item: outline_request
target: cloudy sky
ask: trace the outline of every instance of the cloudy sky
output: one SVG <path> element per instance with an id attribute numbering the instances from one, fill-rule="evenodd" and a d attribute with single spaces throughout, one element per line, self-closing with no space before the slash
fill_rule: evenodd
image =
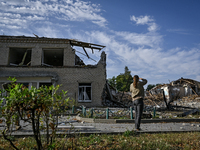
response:
<path id="1" fill-rule="evenodd" d="M 124 67 L 127 65 L 132 75 L 137 74 L 142 77 L 148 79 L 148 84 L 165 83 L 182 78 L 189 78 L 200 81 L 200 8 L 200 0 L 109 0 L 92 0 L 88 1 L 84 0 L 0 0 L 0 35 L 11 35 L 18 36 L 22 35 L 29 36 L 34 36 L 33 33 L 41 37 L 76 39 L 85 42 L 89 42 L 106 46 L 103 50 L 107 53 L 107 79 L 124 72 Z M 97 51 L 93 54 L 88 50 L 90 57 L 98 61 L 101 53 Z M 89 60 L 84 56 L 79 55 L 87 64 L 97 64 L 93 60 Z M 76 49 L 83 52 L 82 50 Z"/>

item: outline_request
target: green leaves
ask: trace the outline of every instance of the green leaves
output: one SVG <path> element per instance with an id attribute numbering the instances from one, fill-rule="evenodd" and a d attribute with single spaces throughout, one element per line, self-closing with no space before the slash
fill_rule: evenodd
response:
<path id="1" fill-rule="evenodd" d="M 125 66 L 125 72 L 120 74 L 116 77 L 114 76 L 110 79 L 108 79 L 109 84 L 115 88 L 117 88 L 117 90 L 122 91 L 129 91 L 130 85 L 133 81 L 132 75 L 131 74 L 131 70 L 130 72 L 127 66 Z"/>
<path id="2" fill-rule="evenodd" d="M 48 87 L 47 86 L 43 86 L 38 88 L 32 86 L 30 89 L 19 83 L 16 83 L 17 80 L 14 78 L 10 78 L 8 79 L 12 82 L 6 85 L 7 96 L 2 96 L 2 90 L 0 90 L 0 103 L 2 103 L 2 98 L 6 99 L 6 103 L 2 108 L 2 112 L 7 120 L 6 123 L 8 127 L 15 122 L 19 121 L 19 116 L 21 120 L 27 121 L 31 121 L 34 134 L 36 140 L 38 145 L 38 149 L 42 147 L 41 142 L 41 138 L 39 133 L 42 125 L 39 125 L 41 121 L 45 121 L 46 125 L 47 125 L 45 129 L 49 131 L 49 127 L 53 130 L 52 133 L 51 137 L 54 137 L 56 132 L 56 119 L 58 114 L 63 111 L 62 107 L 67 108 L 70 104 L 74 104 L 72 99 L 71 101 L 67 95 L 67 91 L 61 90 L 63 91 L 59 91 L 60 85 L 58 85 L 54 87 L 53 85 Z M 49 138 L 49 136 L 46 137 Z"/>
<path id="3" fill-rule="evenodd" d="M 41 111 L 49 112 L 49 108 L 54 109 L 58 112 L 61 111 L 59 106 L 64 106 L 64 105 L 68 106 L 70 101 L 68 97 L 67 96 L 67 91 L 61 90 L 63 91 L 59 92 L 58 93 L 60 85 L 58 85 L 54 87 L 53 85 L 48 87 L 47 86 L 43 86 L 38 89 L 35 87 L 31 87 L 30 89 L 26 88 L 23 84 L 16 83 L 17 80 L 14 78 L 10 78 L 8 79 L 12 82 L 8 84 L 8 92 L 7 96 L 0 96 L 6 99 L 6 105 L 2 108 L 5 110 L 4 113 L 12 113 L 8 111 L 12 111 L 14 112 L 18 110 L 25 111 L 33 110 L 33 109 Z M 0 91 L 1 94 L 3 92 L 1 91 Z M 3 100 L 0 101 L 2 103 Z"/>
<path id="4" fill-rule="evenodd" d="M 15 81 L 16 83 L 17 79 L 12 77 L 9 77 L 8 80 L 14 83 Z"/>

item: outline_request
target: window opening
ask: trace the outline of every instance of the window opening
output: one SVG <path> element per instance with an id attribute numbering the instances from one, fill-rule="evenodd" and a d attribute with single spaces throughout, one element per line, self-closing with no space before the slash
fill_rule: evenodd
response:
<path id="1" fill-rule="evenodd" d="M 64 53 L 63 49 L 43 49 L 42 65 L 45 66 L 63 66 L 63 57 Z"/>
<path id="2" fill-rule="evenodd" d="M 33 51 L 29 48 L 10 48 L 9 55 L 9 64 L 13 66 L 29 66 L 31 63 L 31 51 Z"/>
<path id="3" fill-rule="evenodd" d="M 39 85 L 39 87 L 45 86 L 43 87 L 47 86 L 48 87 L 52 85 L 52 83 L 40 82 Z"/>
<path id="4" fill-rule="evenodd" d="M 81 102 L 91 102 L 91 84 L 79 84 L 79 97 L 78 98 L 80 99 L 77 99 Z"/>

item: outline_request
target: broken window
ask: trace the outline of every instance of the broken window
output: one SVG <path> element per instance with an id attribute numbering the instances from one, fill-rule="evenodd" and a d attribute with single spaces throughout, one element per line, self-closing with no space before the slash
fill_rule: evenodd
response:
<path id="1" fill-rule="evenodd" d="M 29 48 L 10 48 L 9 55 L 9 65 L 16 66 L 29 66 L 31 63 L 31 49 Z"/>
<path id="2" fill-rule="evenodd" d="M 43 87 L 47 86 L 48 87 L 52 85 L 52 83 L 50 81 L 49 83 L 45 82 L 40 82 L 39 85 L 39 87 L 45 86 Z"/>
<path id="3" fill-rule="evenodd" d="M 64 53 L 63 49 L 43 49 L 42 65 L 45 66 L 63 66 L 63 57 Z"/>
<path id="4" fill-rule="evenodd" d="M 91 83 L 80 83 L 79 86 L 79 92 L 78 101 L 81 102 L 91 102 Z"/>

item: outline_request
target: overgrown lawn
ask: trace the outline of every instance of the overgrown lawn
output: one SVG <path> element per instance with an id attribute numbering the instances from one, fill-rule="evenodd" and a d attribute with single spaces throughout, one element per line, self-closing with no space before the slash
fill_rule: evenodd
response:
<path id="1" fill-rule="evenodd" d="M 100 149 L 113 150 L 117 149 L 130 150 L 138 149 L 145 150 L 156 150 L 154 149 L 161 150 L 178 150 L 176 149 L 181 150 L 199 149 L 200 147 L 200 133 L 198 132 L 177 133 L 155 134 L 136 134 L 135 132 L 131 131 L 127 131 L 123 133 L 125 134 L 119 135 L 108 135 L 104 134 L 102 135 L 96 134 L 92 134 L 88 136 L 81 135 L 75 135 L 75 137 L 68 137 L 56 138 L 52 145 L 45 145 L 44 149 L 51 149 L 60 150 L 75 149 L 80 150 L 91 149 Z M 15 142 L 14 142 L 17 147 L 21 150 L 24 150 L 37 149 L 37 146 L 34 139 L 31 137 L 25 137 L 23 138 L 14 138 Z M 8 142 L 1 137 L 0 140 L 0 149 L 8 150 L 12 150 L 13 149 Z"/>

